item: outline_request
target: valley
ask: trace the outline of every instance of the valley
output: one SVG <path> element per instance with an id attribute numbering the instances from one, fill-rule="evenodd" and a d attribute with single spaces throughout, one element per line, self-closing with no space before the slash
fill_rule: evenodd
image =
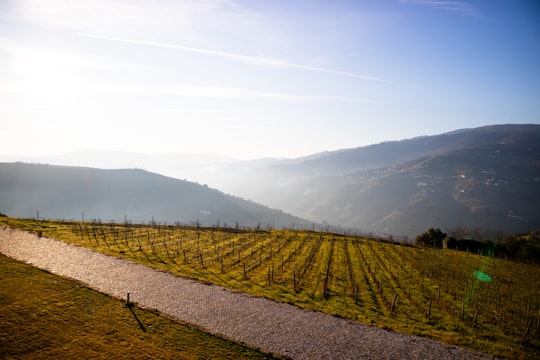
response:
<path id="1" fill-rule="evenodd" d="M 94 219 L 122 221 L 148 222 L 155 218 L 168 223 L 213 225 L 220 224 L 280 229 L 296 226 L 307 229 L 331 226 L 337 229 L 410 239 L 433 226 L 448 231 L 457 228 L 481 229 L 490 232 L 519 233 L 540 229 L 540 215 L 535 206 L 540 200 L 540 125 L 496 125 L 398 141 L 390 141 L 363 147 L 321 153 L 294 159 L 262 159 L 250 161 L 235 161 L 218 157 L 174 156 L 148 156 L 121 154 L 110 154 L 106 163 L 111 169 L 23 163 L 0 163 L 0 212 L 16 217 L 36 217 L 37 212 L 45 219 Z M 94 157 L 88 164 L 96 166 L 104 154 L 77 154 L 82 160 Z M 126 162 L 138 168 L 119 169 Z"/>

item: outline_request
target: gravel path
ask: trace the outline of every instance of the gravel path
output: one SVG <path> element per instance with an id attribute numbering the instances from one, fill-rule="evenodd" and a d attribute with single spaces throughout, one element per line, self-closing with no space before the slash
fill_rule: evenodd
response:
<path id="1" fill-rule="evenodd" d="M 220 286 L 208 285 L 179 277 L 138 264 L 99 253 L 49 238 L 39 238 L 35 235 L 0 226 L 0 252 L 10 257 L 33 265 L 59 275 L 77 280 L 92 288 L 111 296 L 124 299 L 129 291 L 132 300 L 142 307 L 156 309 L 170 317 L 179 321 L 192 324 L 210 333 L 245 343 L 271 353 L 296 359 L 492 359 L 488 355 L 476 353 L 456 347 L 422 338 L 389 331 L 317 312 L 303 310 L 294 306 L 231 291 Z"/>

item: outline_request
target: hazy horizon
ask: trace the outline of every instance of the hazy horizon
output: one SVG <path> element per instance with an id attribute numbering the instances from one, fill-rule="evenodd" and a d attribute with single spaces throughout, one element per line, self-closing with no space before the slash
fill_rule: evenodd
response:
<path id="1" fill-rule="evenodd" d="M 211 182 L 215 186 L 219 185 L 205 176 L 216 172 L 215 166 L 247 162 L 258 162 L 262 164 L 266 161 L 293 160 L 324 153 L 354 149 L 391 142 L 410 140 L 416 138 L 436 136 L 457 131 L 469 130 L 472 128 L 462 128 L 460 129 L 452 129 L 446 133 L 428 134 L 422 134 L 415 137 L 400 139 L 388 139 L 380 142 L 346 148 L 323 149 L 315 153 L 304 154 L 294 157 L 280 157 L 266 156 L 254 158 L 243 158 L 214 153 L 174 152 L 164 152 L 160 153 L 104 149 L 84 149 L 64 152 L 53 154 L 29 155 L 14 154 L 10 155 L 0 154 L 0 162 L 15 162 L 38 163 L 62 166 L 75 166 L 92 167 L 106 169 L 119 169 L 123 168 L 140 169 L 178 178 L 188 179 L 195 181 Z M 485 126 L 514 125 L 529 125 L 527 124 L 489 124 Z"/>
<path id="2" fill-rule="evenodd" d="M 47 157 L 80 151 L 119 151 L 148 154 L 216 154 L 241 160 L 265 158 L 294 158 L 316 153 L 488 125 L 514 123 L 540 123 L 540 6 L 533 2 L 492 2 L 400 0 L 378 1 L 236 1 L 222 0 L 149 2 L 144 0 L 49 1 L 21 0 L 0 3 L 0 116 L 3 134 L 0 150 L 1 157 Z"/>

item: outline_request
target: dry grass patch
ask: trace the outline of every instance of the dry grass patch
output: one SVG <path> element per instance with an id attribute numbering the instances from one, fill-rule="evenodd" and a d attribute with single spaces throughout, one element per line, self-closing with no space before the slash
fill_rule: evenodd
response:
<path id="1" fill-rule="evenodd" d="M 0 255 L 0 346 L 0 359 L 33 359 L 48 358 L 69 359 L 82 358 L 105 359 L 268 359 L 273 357 L 240 344 L 213 336 L 191 327 L 177 323 L 161 316 L 157 312 L 144 310 L 136 307 L 126 307 L 124 302 L 94 291 L 74 282 Z"/>

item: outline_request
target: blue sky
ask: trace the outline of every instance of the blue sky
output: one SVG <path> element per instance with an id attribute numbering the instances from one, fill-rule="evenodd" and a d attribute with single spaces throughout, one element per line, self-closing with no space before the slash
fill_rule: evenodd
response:
<path id="1" fill-rule="evenodd" d="M 159 1 L 121 0 L 65 1 L 59 0 L 20 0 L 0 2 L 0 121 L 2 132 L 0 155 L 7 161 L 84 150 L 112 150 L 142 153 L 213 153 L 244 159 L 267 157 L 295 157 L 320 152 L 492 124 L 513 123 L 540 123 L 540 3 L 536 1 L 453 1 L 407 0 L 349 1 L 163 0 Z"/>

